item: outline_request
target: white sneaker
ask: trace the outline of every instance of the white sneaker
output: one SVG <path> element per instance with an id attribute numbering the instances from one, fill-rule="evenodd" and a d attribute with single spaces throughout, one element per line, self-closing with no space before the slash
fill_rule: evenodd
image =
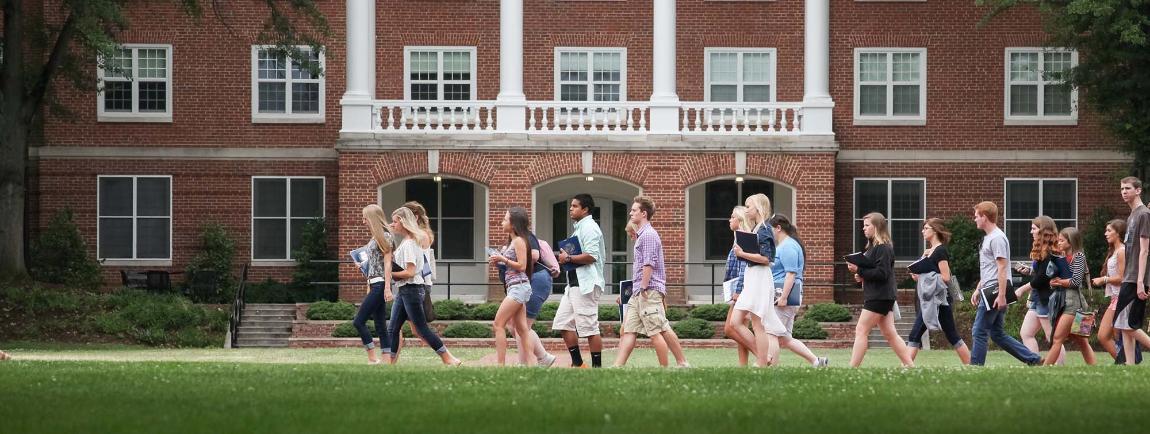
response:
<path id="1" fill-rule="evenodd" d="M 555 355 L 548 353 L 548 355 L 544 358 L 538 362 L 538 366 L 542 367 L 549 368 L 556 362 L 557 358 Z"/>
<path id="2" fill-rule="evenodd" d="M 817 357 L 815 364 L 814 362 L 814 367 L 818 368 L 827 367 L 829 364 L 829 358 L 825 357 Z"/>
<path id="3" fill-rule="evenodd" d="M 675 368 L 687 369 L 691 368 L 691 366 L 688 362 L 684 362 L 676 365 Z"/>

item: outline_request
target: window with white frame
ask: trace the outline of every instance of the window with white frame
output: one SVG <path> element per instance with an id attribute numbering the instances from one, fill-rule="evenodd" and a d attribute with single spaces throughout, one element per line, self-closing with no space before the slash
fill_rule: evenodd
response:
<path id="1" fill-rule="evenodd" d="M 271 46 L 252 46 L 252 114 L 254 122 L 322 121 L 324 116 L 325 82 L 323 76 L 315 72 L 323 70 L 324 56 L 322 52 L 317 52 L 310 47 L 298 47 L 301 58 L 297 59 L 275 51 Z"/>
<path id="2" fill-rule="evenodd" d="M 405 98 L 409 100 L 422 101 L 451 101 L 472 100 L 476 99 L 476 47 L 405 47 Z"/>
<path id="3" fill-rule="evenodd" d="M 1005 196 L 1004 200 L 1005 206 L 1004 214 L 1005 228 L 1010 244 L 1012 258 L 1022 260 L 1028 257 L 1032 244 L 1032 237 L 1030 233 L 1031 220 L 1038 216 L 1045 215 L 1051 217 L 1060 229 L 1077 225 L 1077 179 L 1006 179 L 1004 188 Z"/>
<path id="4" fill-rule="evenodd" d="M 855 86 L 854 111 L 855 123 L 860 125 L 881 124 L 921 125 L 925 123 L 926 103 L 926 48 L 855 48 Z"/>
<path id="5" fill-rule="evenodd" d="M 731 211 L 735 206 L 744 204 L 747 198 L 755 194 L 764 194 L 775 204 L 775 191 L 773 183 L 765 180 L 747 180 L 740 182 L 733 180 L 717 180 L 706 183 L 704 189 L 705 212 L 704 216 L 705 260 L 722 260 L 726 258 L 734 240 L 734 235 L 729 226 Z"/>
<path id="6" fill-rule="evenodd" d="M 102 176 L 98 177 L 98 222 L 97 235 L 98 257 L 102 259 L 139 259 L 152 260 L 156 259 L 171 260 L 171 214 L 172 201 L 170 176 Z"/>
<path id="7" fill-rule="evenodd" d="M 324 177 L 253 177 L 252 184 L 252 259 L 257 260 L 293 260 L 293 252 L 299 248 L 304 227 L 313 220 L 324 218 Z"/>
<path id="8" fill-rule="evenodd" d="M 715 102 L 770 102 L 775 100 L 776 89 L 775 82 L 775 49 L 708 48 L 704 51 L 706 55 L 705 72 L 705 100 Z"/>
<path id="9" fill-rule="evenodd" d="M 453 179 L 411 179 L 404 181 L 404 196 L 407 201 L 416 201 L 423 205 L 427 212 L 430 226 L 435 234 L 433 247 L 439 259 L 473 259 L 475 255 L 474 241 L 475 211 L 475 184 L 465 180 Z"/>
<path id="10" fill-rule="evenodd" d="M 896 259 L 904 260 L 917 259 L 922 253 L 924 245 L 920 232 L 925 216 L 925 179 L 854 179 L 854 222 L 853 229 L 855 251 L 864 249 L 867 242 L 862 230 L 862 223 L 865 216 L 872 212 L 881 213 L 887 220 Z"/>
<path id="11" fill-rule="evenodd" d="M 156 45 L 126 44 L 115 50 L 111 56 L 99 60 L 98 75 L 102 89 L 98 94 L 98 120 L 103 121 L 127 120 L 132 121 L 170 122 L 172 114 L 172 93 L 171 70 L 172 49 L 170 45 Z"/>
<path id="12" fill-rule="evenodd" d="M 619 48 L 557 48 L 555 66 L 555 98 L 560 101 L 614 102 L 626 100 L 626 56 L 625 49 Z"/>
<path id="13" fill-rule="evenodd" d="M 1007 48 L 1006 53 L 1006 79 L 1005 106 L 1006 120 L 1024 123 L 1028 121 L 1064 121 L 1073 123 L 1077 117 L 1077 92 L 1066 81 L 1066 76 L 1077 63 L 1077 52 L 1068 50 L 1056 50 L 1036 48 Z"/>

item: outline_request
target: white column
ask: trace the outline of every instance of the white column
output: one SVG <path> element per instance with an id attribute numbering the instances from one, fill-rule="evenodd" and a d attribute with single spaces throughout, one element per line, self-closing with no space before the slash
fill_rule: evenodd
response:
<path id="1" fill-rule="evenodd" d="M 497 114 L 497 130 L 501 132 L 525 132 L 526 114 L 526 100 L 523 91 L 523 0 L 500 0 L 500 90 L 496 100 Z"/>
<path id="2" fill-rule="evenodd" d="M 679 101 L 676 88 L 676 0 L 653 0 L 653 72 L 652 94 L 650 98 L 650 129 L 653 134 L 679 134 Z"/>
<path id="3" fill-rule="evenodd" d="M 833 100 L 829 93 L 829 66 L 830 0 L 805 0 L 804 45 L 804 87 L 802 133 L 821 134 L 833 134 L 832 128 Z"/>
<path id="4" fill-rule="evenodd" d="M 376 71 L 375 43 L 376 35 L 375 30 L 376 12 L 374 0 L 347 0 L 346 16 L 347 48 L 347 81 L 346 90 L 341 100 L 343 121 L 341 132 L 371 132 L 373 128 L 372 104 L 375 97 Z"/>

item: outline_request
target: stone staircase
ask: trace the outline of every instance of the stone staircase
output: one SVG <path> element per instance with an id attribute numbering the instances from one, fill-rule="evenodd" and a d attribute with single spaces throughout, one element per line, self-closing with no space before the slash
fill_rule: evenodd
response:
<path id="1" fill-rule="evenodd" d="M 898 334 L 905 341 L 915 321 L 915 306 L 911 305 L 903 305 L 901 302 L 898 306 L 901 314 L 901 319 L 895 322 L 895 326 Z M 870 332 L 868 343 L 868 348 L 889 348 L 885 338 L 880 331 L 877 327 Z M 929 342 L 927 342 L 925 349 L 929 349 Z"/>
<path id="2" fill-rule="evenodd" d="M 296 315 L 296 306 L 292 304 L 246 304 L 236 338 L 236 346 L 245 348 L 260 347 L 288 347 L 292 331 L 292 325 Z"/>

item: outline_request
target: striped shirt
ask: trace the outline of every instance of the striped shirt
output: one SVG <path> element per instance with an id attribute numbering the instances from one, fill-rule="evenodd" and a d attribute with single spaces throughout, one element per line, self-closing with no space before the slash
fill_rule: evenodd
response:
<path id="1" fill-rule="evenodd" d="M 1086 258 L 1083 252 L 1077 252 L 1073 257 L 1070 267 L 1073 276 L 1070 279 L 1070 285 L 1069 289 L 1078 289 L 1082 288 L 1085 281 L 1086 267 Z"/>

